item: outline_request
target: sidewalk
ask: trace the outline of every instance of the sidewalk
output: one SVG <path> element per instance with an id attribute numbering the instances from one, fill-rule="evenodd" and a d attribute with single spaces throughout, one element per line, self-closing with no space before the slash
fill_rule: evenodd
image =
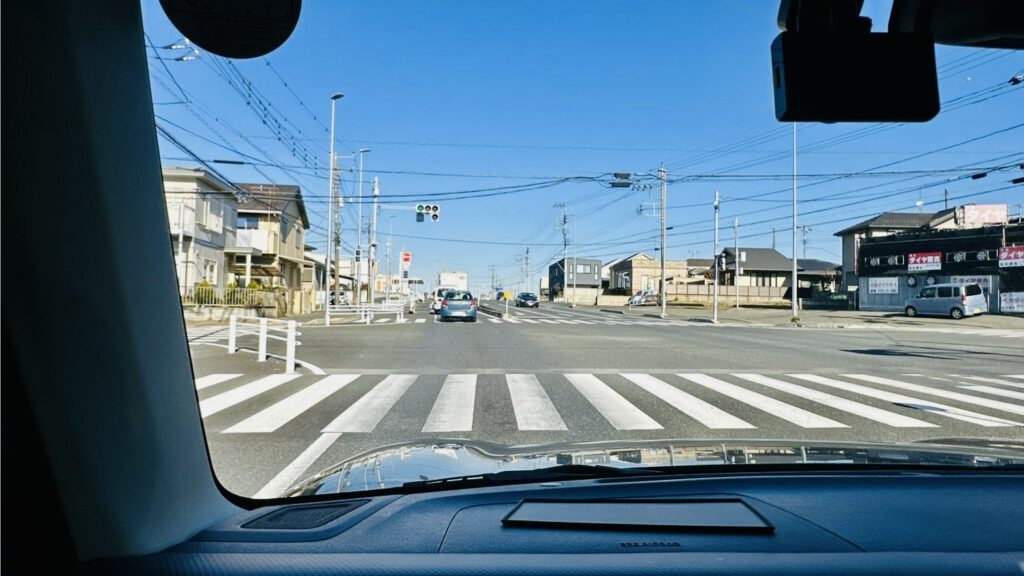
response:
<path id="1" fill-rule="evenodd" d="M 982 315 L 957 321 L 940 317 L 920 317 L 910 318 L 900 313 L 839 310 L 800 310 L 800 325 L 808 327 L 865 328 L 873 326 L 924 327 L 949 327 L 954 326 L 968 328 L 1016 330 L 1024 330 L 1024 317 L 1004 315 Z M 733 307 L 720 307 L 718 319 L 720 324 L 751 324 L 781 326 L 792 326 L 790 308 L 749 306 L 737 309 Z M 711 309 L 701 306 L 690 306 L 668 305 L 667 310 L 668 318 L 698 322 L 709 322 L 712 315 Z M 659 306 L 620 307 L 578 306 L 577 309 L 590 309 L 607 313 L 615 312 L 633 316 L 660 315 Z"/>

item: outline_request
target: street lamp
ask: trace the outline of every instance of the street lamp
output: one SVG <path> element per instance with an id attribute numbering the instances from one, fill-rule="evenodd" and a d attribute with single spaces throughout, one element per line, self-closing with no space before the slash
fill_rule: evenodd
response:
<path id="1" fill-rule="evenodd" d="M 330 142 L 329 149 L 329 231 L 326 249 L 324 280 L 324 303 L 325 325 L 329 325 L 330 321 L 329 309 L 331 289 L 329 279 L 331 267 L 331 245 L 335 235 L 334 222 L 335 218 L 334 175 L 334 165 L 335 161 L 334 152 L 335 103 L 345 96 L 340 91 L 330 96 L 331 108 Z M 336 273 L 334 290 L 336 293 L 338 286 L 338 277 Z M 337 269 L 337 256 L 334 263 Z"/>

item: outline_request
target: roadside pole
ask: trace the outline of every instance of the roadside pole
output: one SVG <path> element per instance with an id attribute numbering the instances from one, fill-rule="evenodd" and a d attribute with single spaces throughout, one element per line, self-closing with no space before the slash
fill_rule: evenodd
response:
<path id="1" fill-rule="evenodd" d="M 573 229 L 573 242 L 574 246 L 573 257 L 573 264 L 572 268 L 573 272 L 572 276 L 573 280 L 572 299 L 571 308 L 576 308 L 576 289 L 577 281 L 576 281 L 579 271 L 577 256 L 577 245 L 578 241 L 577 234 L 577 216 L 573 213 L 573 220 L 574 224 Z"/>
<path id="2" fill-rule="evenodd" d="M 797 252 L 797 127 L 795 121 L 792 125 L 792 145 L 793 149 L 792 158 L 792 170 L 793 174 L 792 187 L 792 261 L 791 284 L 791 304 L 792 320 L 798 318 L 798 275 Z"/>
<path id="3" fill-rule="evenodd" d="M 735 301 L 735 306 L 738 310 L 740 306 L 739 285 L 738 281 L 740 273 L 740 266 L 741 262 L 738 239 L 738 218 L 734 218 L 734 241 L 735 245 L 734 250 L 734 279 Z"/>
<path id="4" fill-rule="evenodd" d="M 371 306 L 375 303 L 376 290 L 375 291 L 377 272 L 376 274 L 376 231 L 379 193 L 378 178 L 374 176 L 372 191 L 373 202 L 370 218 L 369 240 L 368 242 L 369 258 L 367 259 L 368 271 L 368 277 L 369 303 Z"/>
<path id="5" fill-rule="evenodd" d="M 660 284 L 661 318 L 667 317 L 667 289 L 666 266 L 666 203 L 667 181 L 667 173 L 663 163 L 659 169 L 660 191 L 660 209 L 659 213 L 660 219 Z"/>
<path id="6" fill-rule="evenodd" d="M 713 260 L 714 274 L 713 299 L 713 315 L 712 322 L 717 324 L 718 320 L 719 283 L 719 273 L 720 265 L 719 260 L 718 245 L 719 237 L 718 233 L 719 213 L 719 194 L 716 190 L 714 200 L 714 256 Z"/>

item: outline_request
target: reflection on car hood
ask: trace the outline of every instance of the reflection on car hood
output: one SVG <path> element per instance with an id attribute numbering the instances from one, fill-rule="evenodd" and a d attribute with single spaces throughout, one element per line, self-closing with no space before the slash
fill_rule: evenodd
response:
<path id="1" fill-rule="evenodd" d="M 463 476 L 475 476 L 515 470 L 530 470 L 572 464 L 618 467 L 727 465 L 830 464 L 910 464 L 979 467 L 1024 465 L 1024 443 L 953 438 L 901 444 L 787 441 L 773 440 L 683 440 L 629 441 L 510 446 L 460 440 L 431 439 L 388 446 L 342 461 L 281 495 L 288 497 L 399 488 L 406 483 Z"/>

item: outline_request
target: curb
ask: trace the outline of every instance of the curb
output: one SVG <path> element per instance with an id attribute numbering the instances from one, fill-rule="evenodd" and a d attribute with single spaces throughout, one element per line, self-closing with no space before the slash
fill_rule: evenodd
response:
<path id="1" fill-rule="evenodd" d="M 602 308 L 598 311 L 602 312 L 625 315 L 625 311 L 621 310 L 606 309 Z"/>
<path id="2" fill-rule="evenodd" d="M 486 306 L 478 306 L 478 311 L 489 315 L 494 316 L 500 319 L 506 318 L 505 313 L 496 311 Z"/>

